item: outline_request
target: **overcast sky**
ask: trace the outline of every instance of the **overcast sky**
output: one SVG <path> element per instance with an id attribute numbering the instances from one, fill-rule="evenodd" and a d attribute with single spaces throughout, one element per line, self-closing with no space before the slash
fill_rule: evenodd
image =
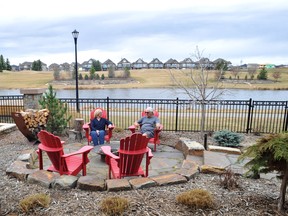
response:
<path id="1" fill-rule="evenodd" d="M 109 58 L 117 64 L 123 57 L 132 63 L 140 58 L 149 63 L 153 58 L 157 58 L 165 63 L 170 57 L 179 61 L 189 57 L 196 61 L 193 54 L 197 46 L 203 53 L 203 57 L 208 57 L 211 61 L 220 58 L 231 61 L 234 66 L 246 63 L 263 63 L 288 64 L 288 0 L 282 0 L 197 0 L 168 0 L 164 1 L 150 0 L 141 1 L 129 0 L 107 0 L 103 1 L 91 0 L 78 1 L 74 0 L 6 0 L 1 2 L 0 25 L 0 54 L 9 59 L 11 64 L 18 64 L 27 61 L 32 62 L 39 59 L 46 64 L 70 62 L 75 62 L 74 41 L 71 32 L 75 29 L 80 32 L 78 39 L 78 62 L 81 63 L 92 58 L 103 62 Z"/>

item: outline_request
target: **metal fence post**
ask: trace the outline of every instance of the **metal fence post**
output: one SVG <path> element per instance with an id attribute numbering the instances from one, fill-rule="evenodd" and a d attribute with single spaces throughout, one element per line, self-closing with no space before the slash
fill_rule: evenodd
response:
<path id="1" fill-rule="evenodd" d="M 109 106 L 110 108 L 109 103 L 109 97 L 107 97 L 107 103 L 106 101 L 107 105 L 106 107 L 107 115 L 107 119 L 109 119 Z"/>
<path id="2" fill-rule="evenodd" d="M 288 101 L 286 101 L 286 103 L 284 117 L 283 131 L 287 132 L 288 128 Z"/>
<path id="3" fill-rule="evenodd" d="M 178 111 L 179 107 L 178 109 L 179 103 L 179 99 L 177 96 L 176 101 L 176 112 L 175 127 L 175 132 L 179 131 L 178 130 L 178 119 L 179 109 Z"/>
<path id="4" fill-rule="evenodd" d="M 249 130 L 251 133 L 251 127 L 250 122 L 251 124 L 250 119 L 252 120 L 251 112 L 252 113 L 251 111 L 252 107 L 252 100 L 250 97 L 249 102 L 248 107 L 249 105 L 248 113 L 247 124 L 246 129 L 246 133 L 249 133 Z"/>
<path id="5" fill-rule="evenodd" d="M 204 134 L 204 149 L 207 150 L 208 149 L 207 138 L 207 134 Z"/>

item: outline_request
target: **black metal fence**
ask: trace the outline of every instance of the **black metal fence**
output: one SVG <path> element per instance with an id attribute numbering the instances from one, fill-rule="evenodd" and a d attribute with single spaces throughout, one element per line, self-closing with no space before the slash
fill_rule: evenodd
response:
<path id="1" fill-rule="evenodd" d="M 112 99 L 108 97 L 99 99 L 79 99 L 80 113 L 76 112 L 76 99 L 70 98 L 60 98 L 59 100 L 68 105 L 68 115 L 72 115 L 72 120 L 69 124 L 69 127 L 73 128 L 73 119 L 78 118 L 83 118 L 85 122 L 89 121 L 90 111 L 97 107 L 103 107 L 107 112 L 108 117 L 118 128 L 127 129 L 135 121 L 140 118 L 142 112 L 148 105 L 159 111 L 160 119 L 165 131 L 180 131 L 195 132 L 200 131 L 201 125 L 201 120 L 204 116 L 202 111 L 205 110 L 205 118 L 204 131 L 209 132 L 225 129 L 242 133 L 247 133 L 251 132 L 256 133 L 278 133 L 283 131 L 287 131 L 288 123 L 288 101 L 266 101 L 240 100 L 220 100 L 206 101 L 202 103 L 198 101 L 174 99 Z M 22 96 L 0 96 L 0 109 L 8 103 L 10 108 L 6 110 L 5 115 L 0 114 L 0 122 L 13 122 L 9 113 L 23 108 L 23 101 L 21 101 Z M 11 105 L 15 102 L 14 106 Z"/>
<path id="2" fill-rule="evenodd" d="M 23 110 L 24 109 L 23 100 L 23 95 L 13 95 L 11 96 L 0 96 L 0 123 L 14 123 L 14 122 L 11 116 L 11 112 Z"/>

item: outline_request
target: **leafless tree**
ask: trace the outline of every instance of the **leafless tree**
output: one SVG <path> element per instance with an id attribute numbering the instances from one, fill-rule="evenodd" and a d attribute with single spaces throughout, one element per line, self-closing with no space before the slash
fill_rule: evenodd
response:
<path id="1" fill-rule="evenodd" d="M 216 100 L 227 91 L 223 86 L 223 82 L 221 82 L 221 76 L 219 76 L 215 82 L 209 82 L 209 77 L 214 72 L 208 70 L 207 65 L 202 63 L 201 59 L 203 59 L 203 51 L 200 51 L 198 47 L 196 47 L 195 52 L 192 56 L 193 59 L 194 57 L 199 64 L 197 71 L 192 69 L 188 71 L 186 70 L 180 70 L 175 73 L 170 69 L 170 73 L 172 80 L 176 85 L 176 86 L 184 91 L 190 99 L 197 103 L 200 103 L 201 111 L 201 124 L 200 122 L 201 137 L 203 137 L 204 132 L 205 128 L 206 110 L 206 104 L 211 100 Z"/>
<path id="2" fill-rule="evenodd" d="M 248 64 L 247 66 L 249 77 L 250 75 L 250 79 L 253 79 L 255 75 L 258 68 L 258 64 Z"/>
<path id="3" fill-rule="evenodd" d="M 274 71 L 272 74 L 273 77 L 277 82 L 280 77 L 281 79 L 281 72 L 279 71 Z"/>
<path id="4" fill-rule="evenodd" d="M 232 69 L 232 71 L 231 71 L 234 76 L 235 80 L 236 79 L 240 71 L 240 67 L 238 66 L 233 66 Z"/>

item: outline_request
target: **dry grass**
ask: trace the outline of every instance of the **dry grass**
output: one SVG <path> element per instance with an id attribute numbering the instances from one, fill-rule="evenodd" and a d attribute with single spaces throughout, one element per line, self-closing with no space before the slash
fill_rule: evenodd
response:
<path id="1" fill-rule="evenodd" d="M 25 198 L 20 201 L 20 206 L 23 211 L 27 213 L 30 209 L 33 209 L 37 207 L 37 206 L 44 207 L 48 207 L 51 201 L 51 200 L 50 196 L 43 193 L 38 193 L 40 194 L 33 194 Z"/>
<path id="2" fill-rule="evenodd" d="M 116 197 L 108 197 L 102 200 L 100 207 L 101 211 L 107 215 L 122 215 L 127 208 L 129 207 L 129 203 L 127 199 L 126 198 L 118 197 L 114 196 Z"/>
<path id="3" fill-rule="evenodd" d="M 139 82 L 122 84 L 100 85 L 92 85 L 78 86 L 82 89 L 105 88 L 156 88 L 171 87 L 174 85 L 171 79 L 170 73 L 168 69 L 144 69 L 140 70 L 131 70 L 131 77 Z M 0 88 L 4 89 L 19 88 L 47 88 L 47 84 L 54 80 L 52 71 L 46 72 L 27 71 L 15 72 L 5 71 L 2 73 L 0 73 Z M 223 87 L 227 88 L 250 89 L 270 89 L 274 90 L 281 89 L 287 89 L 288 83 L 288 69 L 284 68 L 278 69 L 268 69 L 268 78 L 271 82 L 254 83 L 249 80 L 245 82 L 235 84 L 236 80 L 232 83 L 224 83 Z M 172 70 L 172 73 L 177 74 L 178 78 L 184 80 L 183 72 L 187 72 L 191 70 Z M 281 71 L 281 77 L 279 82 L 276 82 L 272 76 L 273 71 Z M 55 85 L 54 89 L 72 89 L 76 87 L 73 85 L 70 86 L 64 85 Z M 215 79 L 215 71 L 211 71 L 209 78 L 210 85 L 212 85 Z M 239 79 L 244 80 L 245 76 L 249 74 L 245 71 L 239 72 Z M 230 77 L 234 78 L 233 74 L 227 70 L 224 76 L 228 79 Z M 61 72 L 61 78 L 68 78 L 67 72 Z M 101 76 L 103 73 L 107 78 L 108 72 L 107 71 L 96 72 Z M 115 73 L 116 77 L 120 75 L 123 71 L 116 71 Z M 89 74 L 89 72 L 85 72 L 79 71 L 82 75 Z"/>
<path id="4" fill-rule="evenodd" d="M 209 191 L 202 189 L 194 189 L 186 192 L 184 192 L 182 193 L 176 197 L 176 201 L 181 204 L 185 205 L 191 208 L 197 209 L 212 208 L 214 205 L 214 201 L 213 197 Z"/>
<path id="5" fill-rule="evenodd" d="M 46 84 L 52 81 L 53 79 L 53 72 L 45 72 L 27 71 L 15 72 L 5 71 L 1 73 L 0 74 L 0 85 L 2 89 L 23 88 L 46 88 L 47 86 Z"/>

